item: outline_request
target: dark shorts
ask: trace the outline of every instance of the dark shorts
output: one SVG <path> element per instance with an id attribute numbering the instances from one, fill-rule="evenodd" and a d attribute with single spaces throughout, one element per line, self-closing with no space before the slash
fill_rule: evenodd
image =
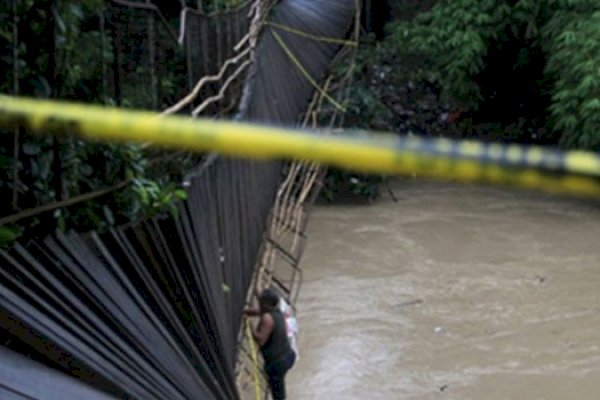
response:
<path id="1" fill-rule="evenodd" d="M 295 353 L 291 352 L 289 356 L 278 362 L 265 364 L 265 370 L 271 389 L 273 400 L 283 400 L 286 398 L 284 378 L 289 369 L 293 366 L 296 359 Z"/>

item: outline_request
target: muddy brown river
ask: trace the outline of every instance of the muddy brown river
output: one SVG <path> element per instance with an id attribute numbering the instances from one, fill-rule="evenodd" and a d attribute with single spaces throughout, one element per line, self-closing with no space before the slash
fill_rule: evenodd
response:
<path id="1" fill-rule="evenodd" d="M 393 185 L 400 202 L 394 203 L 387 195 L 372 206 L 356 205 L 317 206 L 309 227 L 309 244 L 303 260 L 304 280 L 298 305 L 300 360 L 287 377 L 289 399 L 382 399 L 516 399 L 520 400 L 563 399 L 600 399 L 600 203 L 551 197 L 533 193 L 494 188 L 404 181 Z"/>

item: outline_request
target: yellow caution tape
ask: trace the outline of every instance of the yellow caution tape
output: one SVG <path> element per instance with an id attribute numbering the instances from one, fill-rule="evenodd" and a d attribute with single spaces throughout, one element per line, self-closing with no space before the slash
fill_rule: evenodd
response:
<path id="1" fill-rule="evenodd" d="M 541 147 L 529 147 L 514 145 L 488 144 L 476 142 L 387 135 L 375 135 L 357 132 L 334 136 L 320 136 L 313 132 L 249 124 L 174 116 L 159 117 L 149 112 L 127 111 L 112 108 L 0 96 L 0 126 L 8 127 L 21 126 L 34 132 L 60 134 L 74 134 L 90 140 L 147 143 L 158 146 L 189 151 L 215 151 L 226 155 L 260 159 L 298 159 L 317 162 L 366 173 L 395 174 L 439 178 L 467 182 L 487 182 L 497 184 L 505 184 L 554 192 L 600 197 L 600 154 L 588 152 L 562 152 Z"/>

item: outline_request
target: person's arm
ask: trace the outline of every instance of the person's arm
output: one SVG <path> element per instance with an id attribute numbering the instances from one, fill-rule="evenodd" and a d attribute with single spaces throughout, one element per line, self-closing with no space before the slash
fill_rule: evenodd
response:
<path id="1" fill-rule="evenodd" d="M 254 333 L 254 337 L 258 344 L 262 346 L 267 342 L 271 335 L 274 327 L 274 322 L 272 316 L 268 313 L 264 313 L 261 317 L 257 328 Z"/>
<path id="2" fill-rule="evenodd" d="M 260 315 L 260 311 L 258 308 L 254 307 L 246 306 L 243 311 L 244 315 L 248 316 L 249 317 L 255 317 Z"/>

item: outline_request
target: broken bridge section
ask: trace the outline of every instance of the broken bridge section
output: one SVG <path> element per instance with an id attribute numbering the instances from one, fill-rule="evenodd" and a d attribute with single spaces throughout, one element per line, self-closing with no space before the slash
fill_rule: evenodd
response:
<path id="1" fill-rule="evenodd" d="M 58 233 L 46 238 L 32 238 L 0 252 L 0 324 L 4 337 L 2 345 L 30 357 L 25 370 L 19 356 L 1 358 L 0 390 L 14 398 L 46 398 L 52 393 L 77 393 L 89 386 L 89 396 L 146 399 L 235 399 L 245 395 L 238 388 L 244 369 L 237 356 L 247 354 L 240 340 L 242 308 L 258 287 L 275 283 L 289 300 L 296 298 L 302 277 L 299 268 L 310 207 L 316 195 L 323 169 L 313 164 L 245 161 L 209 156 L 188 177 L 188 199 L 179 204 L 177 215 L 167 215 L 100 233 Z M 340 45 L 311 39 L 268 24 L 263 26 L 241 101 L 238 119 L 294 125 L 307 109 L 314 111 L 325 95 L 312 96 Z M 276 8 L 271 21 L 315 36 L 344 39 L 353 23 L 355 0 L 329 1 L 282 0 Z M 51 368 L 52 379 L 14 379 L 9 377 L 26 373 L 41 376 Z M 282 258 L 289 268 L 275 268 L 277 258 Z"/>

